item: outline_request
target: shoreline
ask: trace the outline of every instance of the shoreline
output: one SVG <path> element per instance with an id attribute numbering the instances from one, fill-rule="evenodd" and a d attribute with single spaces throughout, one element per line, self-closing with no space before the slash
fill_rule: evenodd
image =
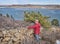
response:
<path id="1" fill-rule="evenodd" d="M 60 9 L 60 5 L 0 5 L 0 8 L 38 8 L 49 9 Z"/>
<path id="2" fill-rule="evenodd" d="M 1 8 L 38 8 L 40 7 L 0 7 Z M 54 9 L 60 9 L 60 8 L 40 8 L 41 9 L 51 9 L 49 10 Z"/>

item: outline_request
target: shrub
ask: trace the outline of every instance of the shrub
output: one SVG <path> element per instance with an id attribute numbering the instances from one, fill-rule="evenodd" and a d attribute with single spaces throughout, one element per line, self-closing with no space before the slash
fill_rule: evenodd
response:
<path id="1" fill-rule="evenodd" d="M 6 14 L 7 17 L 10 17 L 9 14 Z"/>
<path id="2" fill-rule="evenodd" d="M 1 12 L 0 15 L 1 16 L 2 16 Z"/>
<path id="3" fill-rule="evenodd" d="M 58 19 L 53 19 L 51 22 L 51 24 L 55 26 L 59 26 L 59 22 Z"/>
<path id="4" fill-rule="evenodd" d="M 50 23 L 48 20 L 50 17 L 44 16 L 39 12 L 33 12 L 35 11 L 29 12 L 25 11 L 24 14 L 25 14 L 24 19 L 25 21 L 30 22 L 34 22 L 35 19 L 38 19 L 42 26 L 45 27 L 50 27 L 51 24 Z"/>

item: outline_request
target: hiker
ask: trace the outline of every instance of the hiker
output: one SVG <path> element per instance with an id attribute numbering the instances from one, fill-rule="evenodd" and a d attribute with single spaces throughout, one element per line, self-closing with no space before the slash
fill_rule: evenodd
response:
<path id="1" fill-rule="evenodd" d="M 34 25 L 30 26 L 28 26 L 28 29 L 33 29 L 34 31 L 34 36 L 37 41 L 39 41 L 40 37 L 39 36 L 40 32 L 40 28 L 41 26 L 38 20 L 35 20 Z"/>

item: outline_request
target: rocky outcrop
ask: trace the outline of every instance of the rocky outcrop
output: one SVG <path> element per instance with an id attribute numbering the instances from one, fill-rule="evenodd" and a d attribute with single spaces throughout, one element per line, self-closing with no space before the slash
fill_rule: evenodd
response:
<path id="1" fill-rule="evenodd" d="M 28 32 L 27 31 L 26 29 L 16 30 L 18 29 L 12 29 L 10 30 L 0 30 L 0 43 L 3 44 L 28 44 L 28 43 L 34 41 L 32 40 L 33 38 L 32 31 Z M 30 43 L 30 44 L 31 44 L 32 43 Z"/>
<path id="2" fill-rule="evenodd" d="M 55 28 L 59 30 L 55 31 L 53 28 L 47 29 L 49 30 L 41 29 L 41 35 L 40 33 L 41 39 L 39 43 L 35 40 L 35 39 L 33 35 L 33 30 L 29 30 L 25 28 L 20 28 L 22 29 L 9 29 L 11 30 L 1 29 L 0 32 L 0 44 L 55 44 L 55 41 L 58 39 L 60 39 L 60 28 Z"/>

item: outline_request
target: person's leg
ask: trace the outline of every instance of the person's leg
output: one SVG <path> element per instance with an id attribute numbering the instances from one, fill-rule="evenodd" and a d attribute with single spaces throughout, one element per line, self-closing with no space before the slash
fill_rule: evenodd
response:
<path id="1" fill-rule="evenodd" d="M 35 38 L 38 42 L 39 40 L 39 35 L 35 34 Z"/>

